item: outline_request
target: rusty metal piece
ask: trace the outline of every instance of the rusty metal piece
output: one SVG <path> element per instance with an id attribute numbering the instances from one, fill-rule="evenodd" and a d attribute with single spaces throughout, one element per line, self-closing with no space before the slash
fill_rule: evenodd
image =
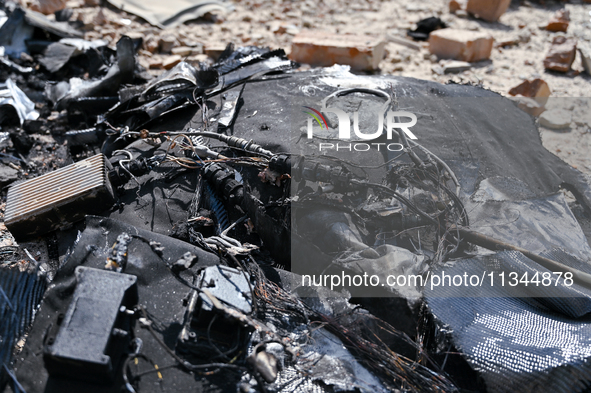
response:
<path id="1" fill-rule="evenodd" d="M 40 235 L 64 227 L 81 219 L 86 215 L 100 213 L 115 201 L 115 196 L 107 176 L 106 158 L 101 154 L 94 156 L 49 173 L 14 185 L 8 190 L 6 210 L 4 218 L 6 226 L 17 239 Z"/>

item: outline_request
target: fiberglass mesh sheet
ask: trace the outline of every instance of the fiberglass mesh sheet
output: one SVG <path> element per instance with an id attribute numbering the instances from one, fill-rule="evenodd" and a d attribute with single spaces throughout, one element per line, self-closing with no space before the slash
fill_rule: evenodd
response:
<path id="1" fill-rule="evenodd" d="M 463 353 L 474 368 L 478 370 L 486 384 L 488 392 L 500 393 L 520 391 L 525 392 L 582 392 L 591 385 L 591 318 L 588 314 L 577 318 L 568 315 L 582 314 L 589 310 L 590 300 L 580 290 L 576 298 L 558 297 L 543 298 L 513 297 L 516 293 L 499 286 L 478 289 L 479 295 L 467 297 L 465 288 L 445 287 L 426 288 L 426 299 L 435 318 L 450 331 L 453 342 Z M 492 264 L 490 258 L 474 258 L 444 269 L 447 274 L 473 274 L 484 269 L 507 267 L 511 268 L 528 263 L 533 269 L 541 267 L 518 253 L 502 252 L 496 255 Z M 560 251 L 554 251 L 544 255 L 587 272 L 591 271 L 589 265 L 579 261 Z"/>

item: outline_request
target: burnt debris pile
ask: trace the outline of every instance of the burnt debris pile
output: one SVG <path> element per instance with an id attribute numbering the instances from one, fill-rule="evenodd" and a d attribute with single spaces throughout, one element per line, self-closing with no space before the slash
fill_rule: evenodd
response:
<path id="1" fill-rule="evenodd" d="M 475 86 L 447 85 L 401 77 L 354 75 L 343 65 L 300 72 L 283 50 L 229 44 L 214 64 L 179 62 L 155 78 L 136 61 L 139 40 L 124 36 L 111 48 L 102 40 L 84 41 L 74 25 L 10 6 L 0 32 L 4 52 L 0 66 L 0 178 L 5 202 L 0 250 L 0 390 L 8 392 L 167 392 L 171 391 L 328 392 L 584 391 L 591 383 L 589 364 L 591 271 L 588 236 L 591 190 L 585 176 L 544 149 L 532 118 L 503 97 Z M 561 190 L 569 190 L 578 200 L 568 204 Z"/>

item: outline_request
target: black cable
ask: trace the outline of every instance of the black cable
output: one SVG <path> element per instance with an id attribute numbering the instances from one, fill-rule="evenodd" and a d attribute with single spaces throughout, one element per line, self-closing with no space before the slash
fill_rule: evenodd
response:
<path id="1" fill-rule="evenodd" d="M 437 181 L 435 177 L 431 173 L 425 172 L 428 177 L 435 183 L 444 190 L 445 193 L 453 200 L 456 207 L 459 211 L 459 214 L 462 221 L 462 225 L 466 227 L 469 226 L 469 218 L 464 205 L 456 194 L 452 192 L 449 188 L 440 182 Z"/>
<path id="2" fill-rule="evenodd" d="M 179 365 L 187 371 L 192 372 L 199 372 L 199 370 L 215 367 L 216 368 L 225 368 L 242 371 L 247 371 L 247 368 L 244 367 L 226 363 L 212 363 L 197 365 L 192 364 L 179 357 L 176 353 L 167 346 L 164 342 L 156 333 L 152 327 L 150 323 L 146 323 L 141 326 L 147 328 L 149 332 L 162 348 L 179 363 Z M 139 306 L 139 310 L 140 310 L 143 316 L 147 321 L 151 321 L 146 310 L 143 306 Z"/>
<path id="3" fill-rule="evenodd" d="M 129 367 L 129 362 L 133 359 L 141 358 L 147 361 L 155 368 L 149 372 L 157 372 L 161 370 L 156 364 L 156 363 L 149 358 L 145 355 L 140 353 L 131 353 L 125 360 L 123 366 L 123 378 L 126 389 L 131 393 L 137 393 L 133 387 L 130 382 L 128 375 Z M 141 375 L 137 375 L 132 378 L 134 380 L 138 379 Z M 145 372 L 142 374 L 146 374 Z"/>
<path id="4" fill-rule="evenodd" d="M 248 284 L 251 294 L 251 301 L 254 315 L 258 312 L 255 299 L 254 290 L 251 283 L 250 279 L 246 274 L 246 269 L 244 265 L 233 255 L 229 253 L 226 252 L 226 256 L 227 256 L 240 267 L 243 274 Z"/>
<path id="5" fill-rule="evenodd" d="M 236 343 L 233 347 L 226 351 L 222 352 L 214 343 L 212 339 L 210 334 L 211 328 L 214 322 L 217 318 L 217 315 L 213 315 L 207 329 L 206 333 L 209 345 L 217 352 L 218 352 L 218 355 L 228 360 L 229 360 L 228 355 L 234 352 L 238 349 L 239 343 L 239 337 L 237 338 Z M 238 330 L 237 336 L 239 336 L 239 332 Z"/>
<path id="6" fill-rule="evenodd" d="M 353 180 L 351 180 L 352 183 L 358 185 L 379 188 L 389 193 L 416 213 L 434 224 L 439 224 L 435 219 L 424 212 L 417 207 L 409 200 L 405 197 L 396 191 L 384 185 L 376 183 L 364 182 Z"/>

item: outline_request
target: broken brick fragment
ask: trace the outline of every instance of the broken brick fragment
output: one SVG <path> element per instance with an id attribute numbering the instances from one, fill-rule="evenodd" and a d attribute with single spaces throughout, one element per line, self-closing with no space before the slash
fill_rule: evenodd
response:
<path id="1" fill-rule="evenodd" d="M 161 53 L 171 53 L 172 50 L 177 43 L 176 37 L 172 35 L 168 34 L 161 37 L 158 43 L 159 44 L 159 48 Z"/>
<path id="2" fill-rule="evenodd" d="M 512 0 L 468 0 L 467 4 L 466 9 L 469 13 L 481 19 L 491 22 L 495 22 L 499 19 L 502 14 L 506 12 Z"/>
<path id="3" fill-rule="evenodd" d="M 50 15 L 55 13 L 55 12 L 66 8 L 67 0 L 35 0 L 30 6 L 32 10 L 37 11 L 46 15 Z"/>
<path id="4" fill-rule="evenodd" d="M 340 64 L 349 65 L 354 70 L 374 70 L 378 68 L 380 62 L 384 56 L 385 42 L 379 38 L 363 35 L 339 34 L 330 33 L 319 31 L 303 31 L 296 35 L 292 42 L 290 58 L 297 62 L 308 64 L 315 66 L 331 66 L 335 64 Z"/>
<path id="5" fill-rule="evenodd" d="M 494 40 L 491 36 L 486 33 L 481 32 L 456 29 L 442 29 L 430 33 L 429 46 L 430 52 L 443 59 L 452 59 L 470 62 L 480 61 L 489 58 L 491 54 Z"/>
<path id="6" fill-rule="evenodd" d="M 576 56 L 577 40 L 574 38 L 569 38 L 562 36 L 558 36 L 553 39 L 552 44 L 543 62 L 544 66 L 547 70 L 562 72 L 569 72 Z"/>
<path id="7" fill-rule="evenodd" d="M 163 61 L 162 66 L 164 69 L 168 70 L 172 68 L 176 65 L 180 63 L 182 61 L 182 57 L 178 55 L 173 55 L 168 57 Z"/>
<path id="8" fill-rule="evenodd" d="M 535 100 L 543 104 L 544 106 L 551 93 L 551 91 L 548 85 L 544 80 L 538 78 L 533 80 L 526 80 L 518 86 L 512 88 L 509 92 L 510 95 L 515 96 L 521 95 L 522 96 L 537 99 Z"/>
<path id="9" fill-rule="evenodd" d="M 450 0 L 449 4 L 448 5 L 450 14 L 451 13 L 456 13 L 456 12 L 461 10 L 465 10 L 466 6 L 466 2 L 462 0 Z"/>
<path id="10" fill-rule="evenodd" d="M 566 32 L 568 28 L 570 19 L 570 14 L 568 10 L 564 9 L 558 11 L 553 15 L 549 21 L 547 27 L 546 25 L 546 30 L 553 32 Z"/>

